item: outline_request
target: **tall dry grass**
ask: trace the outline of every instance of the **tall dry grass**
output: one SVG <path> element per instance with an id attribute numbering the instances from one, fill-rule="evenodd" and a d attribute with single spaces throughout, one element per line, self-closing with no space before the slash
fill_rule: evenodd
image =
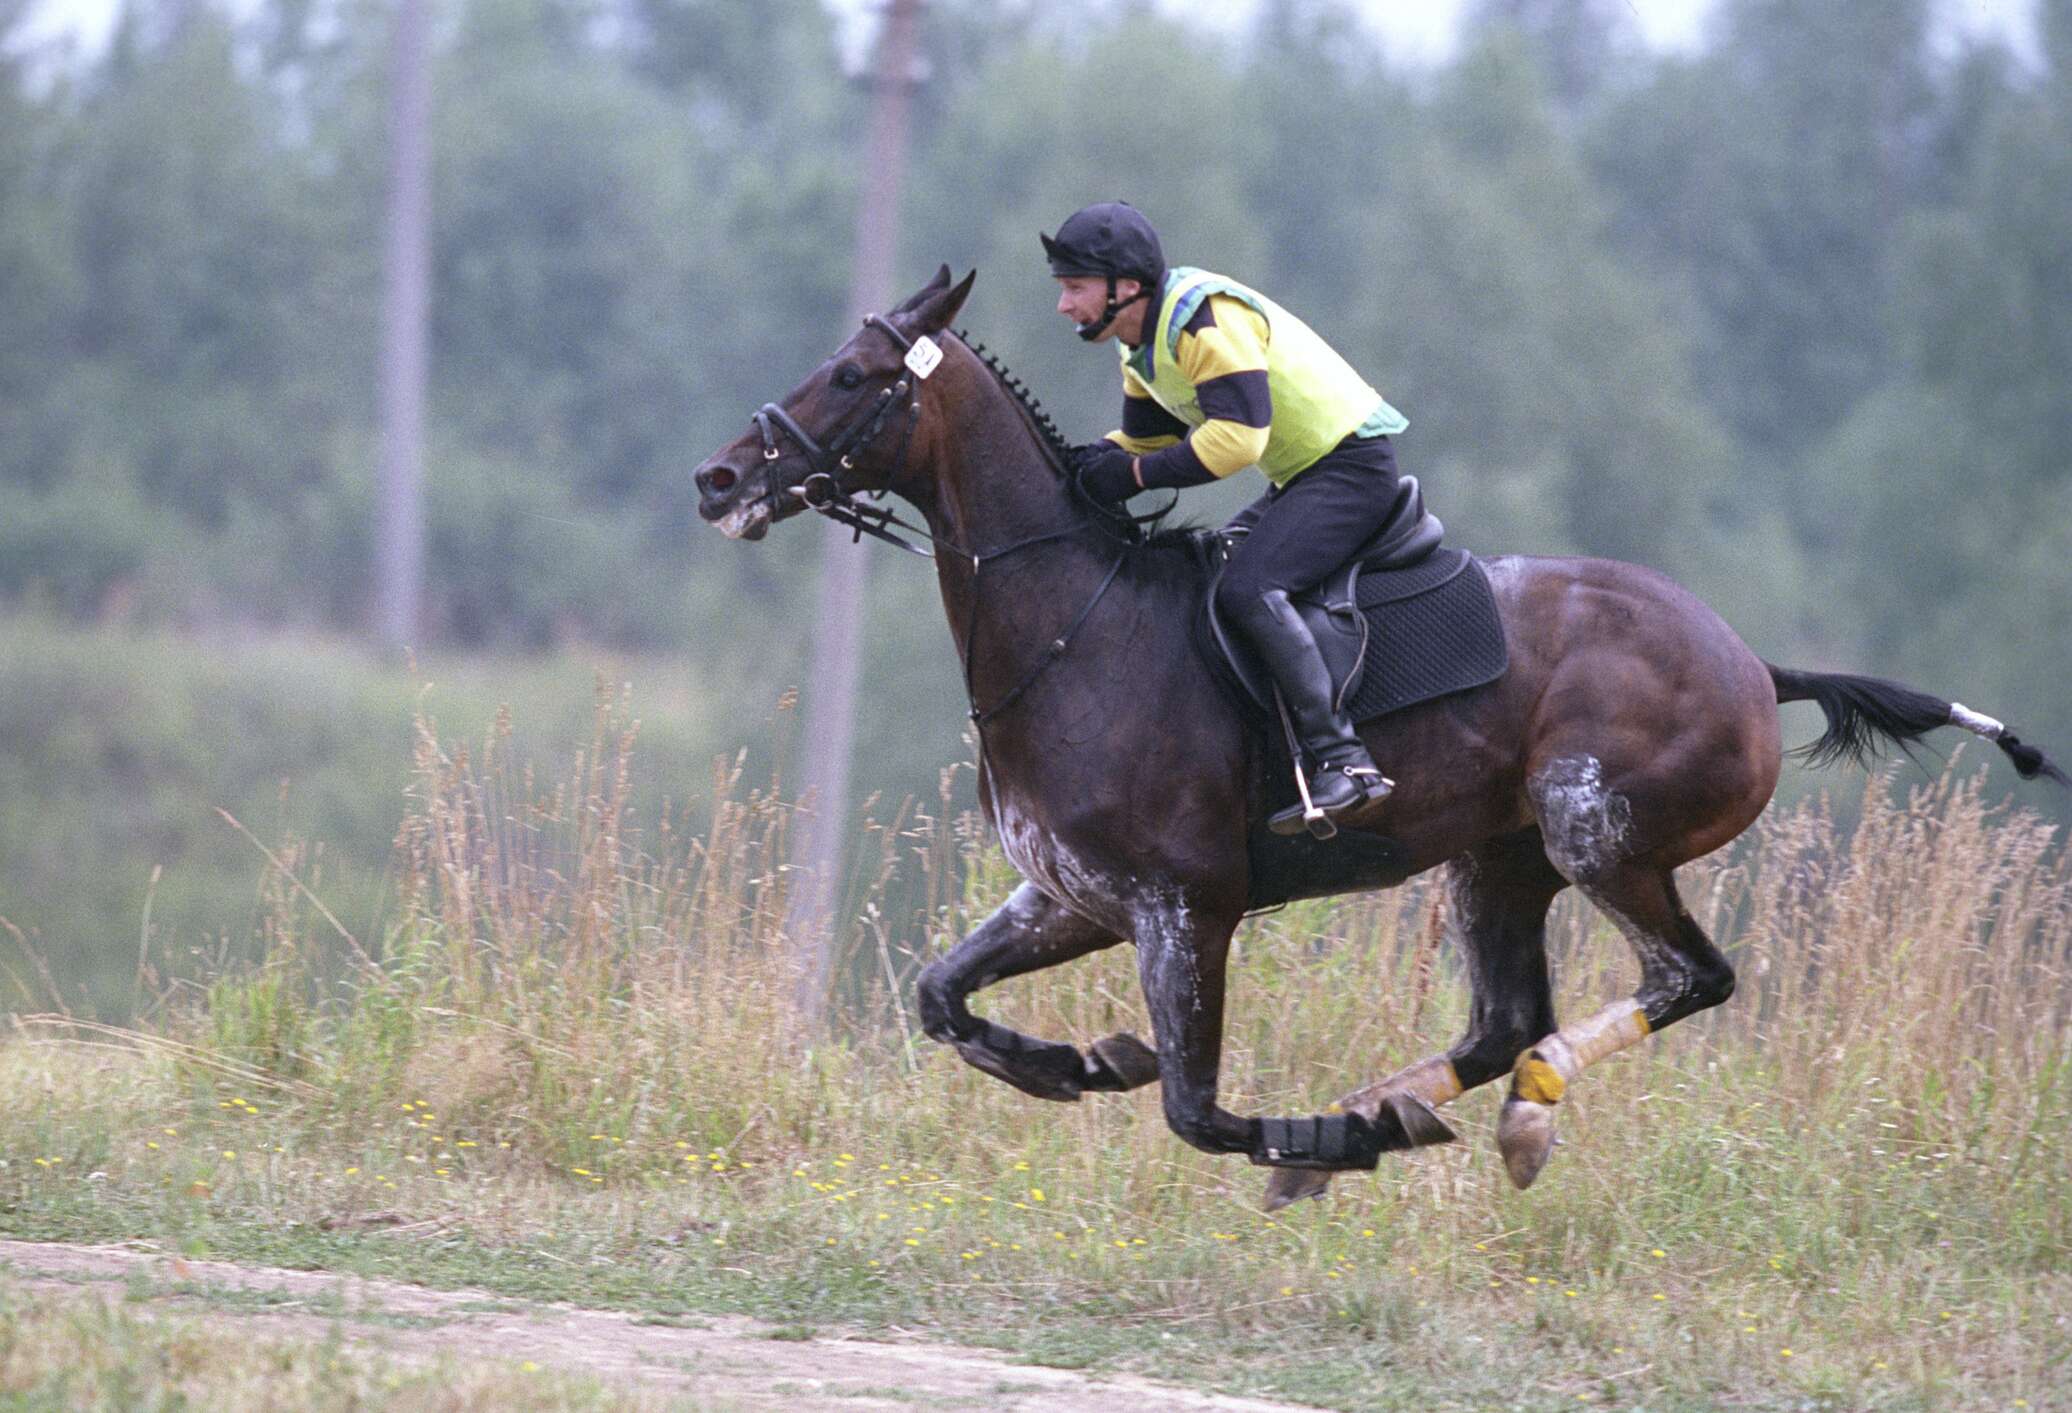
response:
<path id="1" fill-rule="evenodd" d="M 785 936 L 792 803 L 724 761 L 688 806 L 636 818 L 637 733 L 621 699 L 603 696 L 581 763 L 563 779 L 538 779 L 511 751 L 508 722 L 463 748 L 420 721 L 408 810 L 396 843 L 398 904 L 379 937 L 353 936 L 325 904 L 308 849 L 270 851 L 265 960 L 182 987 L 148 1033 L 113 1037 L 151 1064 L 45 1044 L 0 1054 L 1 1197 L 69 1230 L 212 1229 L 319 1232 L 373 1218 L 468 1232 L 472 1256 L 572 1272 L 569 1295 L 594 1299 L 616 1265 L 642 1300 L 686 1282 L 713 1299 L 1004 1329 L 1046 1310 L 1086 1340 L 1110 1313 L 1218 1339 L 1385 1350 L 1443 1371 L 1453 1406 L 1487 1406 L 1523 1380 L 1565 1391 L 1591 1367 L 1698 1406 L 1778 1386 L 1867 1407 L 1881 1388 L 1910 1407 L 2053 1387 L 2072 1304 L 2072 867 L 2043 819 L 1994 799 L 1980 770 L 1869 781 L 1847 827 L 1822 803 L 1773 813 L 1737 845 L 1682 871 L 1684 899 L 1739 969 L 1735 998 L 1589 1071 L 1561 1104 L 1562 1147 L 1530 1193 L 1511 1191 L 1492 1145 L 1500 1084 L 1449 1109 L 1465 1140 L 1338 1180 L 1328 1201 L 1265 1218 L 1257 1169 L 1190 1150 L 1165 1131 L 1156 1090 L 1045 1105 L 980 1074 L 916 1032 L 913 975 L 1007 895 L 1015 877 L 951 791 L 858 829 L 838 964 L 818 967 Z M 1222 1099 L 1237 1112 L 1305 1112 L 1458 1036 L 1469 1004 L 1438 886 L 1419 879 L 1392 892 L 1298 904 L 1248 921 L 1238 940 L 1225 1034 Z M 1080 1041 L 1145 1024 L 1127 946 L 985 992 L 980 1008 L 1030 1033 Z M 1638 968 L 1615 928 L 1564 897 L 1549 933 L 1561 1014 L 1576 1016 L 1632 989 Z M 814 975 L 831 977 L 826 1006 L 799 1004 Z"/>
<path id="2" fill-rule="evenodd" d="M 799 985 L 813 970 L 785 935 L 789 803 L 717 766 L 702 829 L 630 818 L 636 733 L 620 702 L 602 699 L 591 746 L 569 779 L 541 782 L 508 754 L 506 722 L 473 750 L 445 744 L 421 721 L 409 815 L 399 836 L 400 906 L 381 950 L 319 1002 L 308 977 L 325 929 L 306 907 L 256 974 L 219 982 L 184 1016 L 184 1038 L 236 1062 L 290 1073 L 343 1113 L 378 1112 L 409 1098 L 544 1170 L 602 1181 L 667 1182 L 688 1150 L 752 1166 L 726 1200 L 753 1206 L 757 1186 L 845 1150 L 979 1185 L 1018 1160 L 1072 1177 L 1068 1197 L 1107 1219 L 1187 1231 L 1206 1201 L 1250 1204 L 1253 1174 L 1238 1161 L 1193 1154 L 1164 1132 L 1154 1093 L 1047 1106 L 976 1074 L 918 1035 L 909 1007 L 913 974 L 1004 897 L 1013 878 L 974 824 L 938 801 L 861 829 L 831 1030 L 799 1022 Z M 1684 870 L 1685 899 L 1741 973 L 1734 1000 L 1591 1072 L 1563 1108 L 1564 1150 L 1532 1197 L 1549 1260 L 1599 1262 L 1638 1232 L 1722 1242 L 1748 1260 L 1872 1249 L 1897 1259 L 1926 1228 L 1989 1234 L 1999 1256 L 2040 1269 L 2066 1252 L 2072 873 L 2048 823 L 1988 797 L 1984 775 L 1956 764 L 1925 784 L 1868 783 L 1854 828 L 1842 830 L 1822 803 L 1768 816 L 1742 844 Z M 1303 1112 L 1458 1035 L 1468 998 L 1448 946 L 1441 890 L 1422 879 L 1391 893 L 1299 904 L 1247 923 L 1237 950 L 1224 1060 L 1224 1101 L 1241 1112 Z M 1515 1227 L 1519 1210 L 1490 1151 L 1495 1087 L 1456 1106 L 1467 1143 L 1340 1186 L 1436 1236 L 1464 1240 Z M 1144 1024 L 1127 947 L 987 993 L 993 1014 L 1034 1034 L 1081 1039 Z M 1637 967 L 1616 933 L 1586 907 L 1564 898 L 1549 933 L 1563 1015 L 1630 991 Z"/>

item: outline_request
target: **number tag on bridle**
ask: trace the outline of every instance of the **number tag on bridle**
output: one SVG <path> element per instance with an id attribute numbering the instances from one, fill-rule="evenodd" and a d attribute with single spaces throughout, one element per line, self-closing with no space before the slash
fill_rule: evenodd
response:
<path id="1" fill-rule="evenodd" d="M 904 358 L 905 366 L 912 371 L 917 379 L 925 380 L 941 362 L 943 355 L 940 346 L 927 335 L 922 335 L 916 338 Z"/>

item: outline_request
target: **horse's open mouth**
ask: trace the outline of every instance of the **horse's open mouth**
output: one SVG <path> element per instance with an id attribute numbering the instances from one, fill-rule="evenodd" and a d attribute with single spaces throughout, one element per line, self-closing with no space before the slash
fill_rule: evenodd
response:
<path id="1" fill-rule="evenodd" d="M 768 493 L 735 506 L 716 522 L 718 529 L 729 538 L 754 541 L 763 538 L 774 519 L 774 497 Z"/>

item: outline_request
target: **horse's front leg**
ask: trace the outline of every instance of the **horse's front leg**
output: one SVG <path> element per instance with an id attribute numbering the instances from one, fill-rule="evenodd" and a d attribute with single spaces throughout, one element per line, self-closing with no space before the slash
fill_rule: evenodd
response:
<path id="1" fill-rule="evenodd" d="M 1026 882 L 979 927 L 922 973 L 916 989 L 923 1028 L 931 1038 L 953 1045 L 968 1063 L 1038 1098 L 1074 1101 L 1084 1092 L 1116 1092 L 1140 1086 L 1160 1077 L 1155 1056 L 1141 1041 L 1125 1032 L 1096 1042 L 1085 1055 L 1070 1044 L 1038 1040 L 970 1013 L 965 1001 L 972 993 L 1006 979 L 1064 962 L 1119 943 L 1120 937 L 1055 902 Z"/>
<path id="2" fill-rule="evenodd" d="M 1170 1128 L 1184 1140 L 1205 1152 L 1245 1152 L 1255 1164 L 1334 1171 L 1374 1169 L 1382 1154 L 1448 1138 L 1427 1136 L 1406 1125 L 1398 1110 L 1384 1105 L 1375 1116 L 1346 1112 L 1295 1118 L 1242 1118 L 1218 1106 L 1217 1098 L 1228 948 L 1237 919 L 1171 901 L 1140 906 L 1135 917 L 1140 976 L 1156 1035 L 1165 1114 Z"/>

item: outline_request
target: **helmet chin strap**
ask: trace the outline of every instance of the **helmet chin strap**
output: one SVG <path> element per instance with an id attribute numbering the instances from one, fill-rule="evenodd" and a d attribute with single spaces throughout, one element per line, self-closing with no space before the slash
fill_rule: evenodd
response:
<path id="1" fill-rule="evenodd" d="M 1098 321 L 1078 324 L 1075 329 L 1082 340 L 1092 342 L 1099 339 L 1128 305 L 1148 297 L 1149 290 L 1141 285 L 1138 293 L 1125 300 L 1118 301 L 1116 297 L 1116 276 L 1111 274 L 1107 276 L 1107 295 L 1102 315 Z"/>

